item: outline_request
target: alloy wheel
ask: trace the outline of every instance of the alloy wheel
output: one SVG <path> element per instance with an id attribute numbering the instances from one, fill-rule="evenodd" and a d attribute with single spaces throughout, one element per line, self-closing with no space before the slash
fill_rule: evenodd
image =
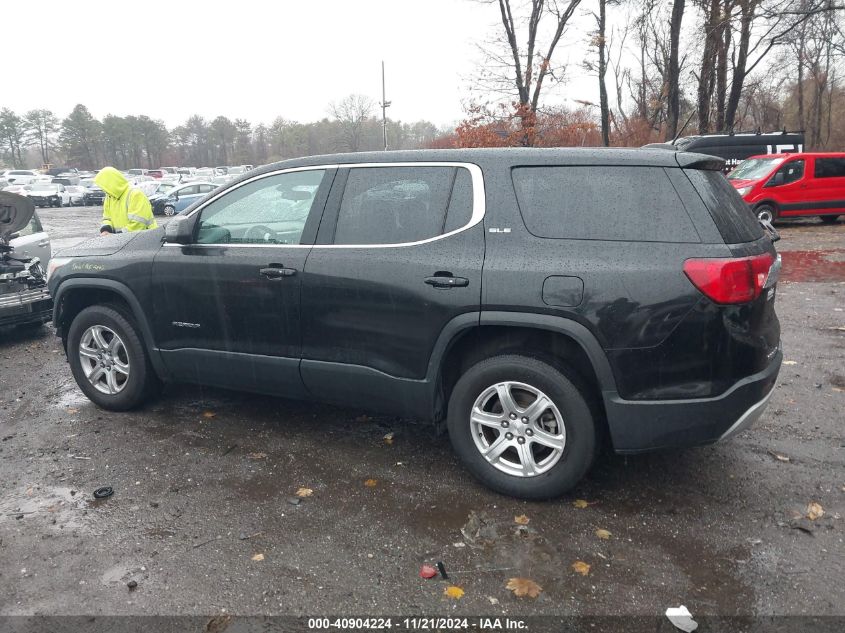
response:
<path id="1" fill-rule="evenodd" d="M 103 325 L 94 325 L 85 330 L 80 340 L 78 352 L 83 372 L 90 383 L 99 391 L 105 394 L 114 395 L 120 393 L 125 387 L 129 379 L 130 371 L 130 366 L 128 354 L 125 343 L 115 331 Z"/>
<path id="2" fill-rule="evenodd" d="M 545 473 L 557 464 L 563 454 L 566 443 L 566 432 L 561 413 L 552 400 L 538 388 L 519 382 L 506 381 L 491 385 L 479 395 L 472 407 L 470 418 L 472 436 L 477 449 L 487 462 L 498 470 L 517 477 L 532 477 Z"/>

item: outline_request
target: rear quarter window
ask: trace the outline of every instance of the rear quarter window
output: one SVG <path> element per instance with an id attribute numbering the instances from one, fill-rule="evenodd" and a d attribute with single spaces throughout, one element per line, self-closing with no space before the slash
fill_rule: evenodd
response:
<path id="1" fill-rule="evenodd" d="M 719 171 L 689 169 L 684 171 L 700 196 L 726 244 L 733 244 L 754 241 L 762 237 L 764 232 L 751 209 L 743 200 L 734 188 Z"/>
<path id="2" fill-rule="evenodd" d="M 815 159 L 815 178 L 822 178 L 845 177 L 845 157 L 840 157 L 818 158 Z"/>
<path id="3" fill-rule="evenodd" d="M 681 200 L 663 168 L 630 166 L 555 166 L 551 167 L 517 167 L 512 170 L 513 182 L 519 206 L 526 228 L 537 237 L 550 238 L 661 242 L 700 242 L 699 237 Z"/>

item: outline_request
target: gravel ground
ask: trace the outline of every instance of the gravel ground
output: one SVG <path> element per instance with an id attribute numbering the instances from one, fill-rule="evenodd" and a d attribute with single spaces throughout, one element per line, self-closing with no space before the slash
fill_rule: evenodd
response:
<path id="1" fill-rule="evenodd" d="M 202 388 L 172 387 L 145 409 L 121 415 L 99 410 L 76 389 L 58 341 L 49 327 L 0 332 L 0 615 L 64 614 L 267 615 L 339 614 L 654 615 L 684 603 L 695 616 L 845 615 L 845 558 L 843 554 L 845 499 L 845 223 L 829 226 L 814 220 L 780 226 L 785 273 L 777 297 L 786 361 L 770 407 L 756 426 L 723 445 L 632 457 L 603 455 L 575 494 L 550 503 L 523 502 L 493 494 L 472 480 L 454 457 L 446 440 L 424 425 L 337 408 Z M 39 213 L 56 246 L 67 246 L 97 231 L 98 209 L 47 209 Z M 543 588 L 537 599 L 516 598 L 505 586 L 512 577 L 530 578 Z M 444 561 L 451 582 L 419 578 L 420 564 Z M 100 502 L 92 498 L 93 489 L 112 485 L 115 495 Z M 825 510 L 814 522 L 802 517 L 813 501 Z M 443 595 L 450 583 L 464 590 L 460 600 Z M 572 569 L 577 560 L 590 566 L 585 576 Z M 294 497 L 300 487 L 312 490 L 310 497 Z"/>

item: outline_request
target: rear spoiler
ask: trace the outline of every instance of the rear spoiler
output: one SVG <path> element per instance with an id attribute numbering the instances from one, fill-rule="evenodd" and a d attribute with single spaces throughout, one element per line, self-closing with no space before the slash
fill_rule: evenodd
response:
<path id="1" fill-rule="evenodd" d="M 677 152 L 675 156 L 680 168 L 691 169 L 709 170 L 716 171 L 722 171 L 725 166 L 725 159 L 710 155 L 686 152 Z"/>

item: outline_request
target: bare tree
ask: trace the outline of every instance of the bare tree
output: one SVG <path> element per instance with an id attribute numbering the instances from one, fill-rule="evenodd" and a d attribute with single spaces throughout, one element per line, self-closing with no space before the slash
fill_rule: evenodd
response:
<path id="1" fill-rule="evenodd" d="M 596 49 L 597 62 L 595 64 L 589 60 L 585 60 L 584 65 L 587 70 L 596 73 L 599 86 L 599 102 L 602 142 L 604 146 L 610 146 L 610 109 L 606 81 L 606 76 L 609 64 L 608 56 L 609 52 L 607 32 L 607 7 L 619 4 L 620 0 L 598 0 L 598 11 L 591 13 L 596 23 L 596 31 L 593 32 L 590 45 Z M 618 97 L 618 82 L 617 84 L 617 99 Z"/>
<path id="2" fill-rule="evenodd" d="M 670 43 L 669 62 L 667 76 L 667 99 L 668 97 L 666 139 L 671 141 L 678 132 L 678 123 L 680 108 L 680 65 L 679 61 L 680 35 L 685 6 L 685 0 L 674 0 L 672 8 L 670 23 Z"/>
<path id="3" fill-rule="evenodd" d="M 361 146 L 362 134 L 367 120 L 371 117 L 374 110 L 374 102 L 368 97 L 358 94 L 353 94 L 340 101 L 331 103 L 329 109 L 331 115 L 338 123 L 340 131 L 340 143 L 343 148 L 351 152 L 359 151 Z"/>
<path id="4" fill-rule="evenodd" d="M 564 65 L 555 63 L 555 52 L 568 24 L 581 0 L 531 0 L 525 3 L 526 15 L 515 15 L 511 0 L 481 0 L 485 3 L 497 2 L 503 31 L 487 46 L 483 48 L 487 60 L 478 79 L 481 89 L 517 97 L 518 114 L 525 132 L 523 144 L 531 144 L 531 136 L 528 131 L 534 123 L 546 80 L 558 82 L 562 80 Z M 540 40 L 547 40 L 544 45 Z"/>

